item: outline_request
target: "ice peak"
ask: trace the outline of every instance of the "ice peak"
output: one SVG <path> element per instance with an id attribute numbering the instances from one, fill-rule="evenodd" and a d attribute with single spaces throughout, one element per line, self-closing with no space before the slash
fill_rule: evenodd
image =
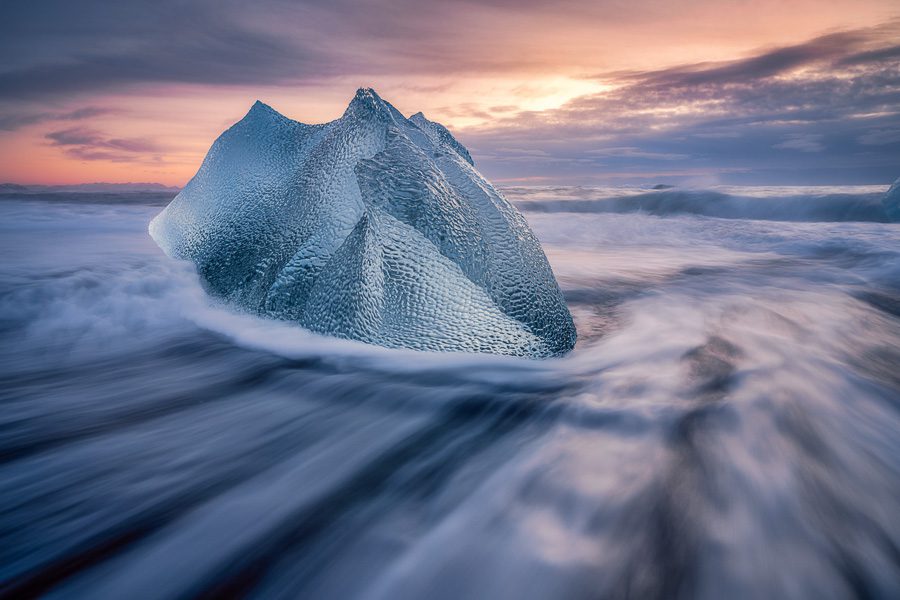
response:
<path id="1" fill-rule="evenodd" d="M 382 107 L 384 102 L 373 88 L 359 88 L 356 92 L 348 107 L 349 108 L 354 106 L 375 109 Z"/>
<path id="2" fill-rule="evenodd" d="M 256 99 L 244 119 L 270 119 L 274 117 L 281 119 L 288 119 L 280 113 L 268 105 Z"/>
<path id="3" fill-rule="evenodd" d="M 355 96 L 355 99 L 365 99 L 375 101 L 384 102 L 381 98 L 373 88 L 366 88 L 362 87 L 357 89 Z"/>
<path id="4" fill-rule="evenodd" d="M 380 97 L 374 89 L 370 88 L 359 88 L 345 111 L 345 115 L 353 115 L 363 117 L 390 118 L 392 110 L 389 104 Z"/>

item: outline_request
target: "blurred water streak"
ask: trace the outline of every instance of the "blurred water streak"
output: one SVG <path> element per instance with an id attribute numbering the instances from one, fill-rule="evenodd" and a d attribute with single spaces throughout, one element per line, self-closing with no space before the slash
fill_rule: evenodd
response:
<path id="1" fill-rule="evenodd" d="M 158 203 L 24 199 L 0 201 L 0 592 L 11 597 L 164 598 L 213 596 L 359 598 L 810 598 L 893 597 L 900 592 L 900 226 L 880 223 L 731 220 L 688 215 L 538 213 L 524 207 L 564 290 L 579 329 L 579 345 L 568 358 L 544 361 L 389 350 L 315 336 L 286 324 L 235 313 L 206 297 L 190 265 L 167 260 L 145 233 Z M 511 192 L 521 204 L 577 199 L 583 188 Z M 866 197 L 872 190 L 843 189 L 827 194 Z M 794 197 L 823 191 L 788 190 Z"/>

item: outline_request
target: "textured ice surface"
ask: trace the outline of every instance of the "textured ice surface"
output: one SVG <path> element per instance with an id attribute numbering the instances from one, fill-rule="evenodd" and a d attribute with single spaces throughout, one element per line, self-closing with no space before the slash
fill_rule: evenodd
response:
<path id="1" fill-rule="evenodd" d="M 417 114 L 407 119 L 371 89 L 360 89 L 341 118 L 323 125 L 306 125 L 289 119 L 260 102 L 215 141 L 196 176 L 150 224 L 150 234 L 169 256 L 193 261 L 211 292 L 259 313 L 297 322 L 314 331 L 386 346 L 448 351 L 470 351 L 540 357 L 563 354 L 573 347 L 577 332 L 542 249 L 522 216 L 476 171 L 470 153 L 443 126 Z"/>

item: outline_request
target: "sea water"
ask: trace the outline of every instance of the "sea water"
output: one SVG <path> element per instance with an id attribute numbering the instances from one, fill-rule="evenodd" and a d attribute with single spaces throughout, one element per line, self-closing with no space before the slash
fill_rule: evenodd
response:
<path id="1" fill-rule="evenodd" d="M 0 205 L 0 595 L 99 598 L 236 596 L 267 598 L 808 598 L 891 597 L 900 586 L 900 225 L 868 221 L 720 218 L 697 214 L 570 210 L 562 201 L 626 196 L 645 192 L 599 188 L 518 188 L 507 190 L 541 240 L 577 324 L 579 343 L 568 357 L 545 360 L 393 350 L 314 335 L 290 324 L 236 312 L 208 297 L 190 263 L 168 260 L 147 235 L 147 224 L 169 198 L 142 195 L 5 197 Z M 868 204 L 879 189 L 718 189 L 715 194 L 771 199 L 855 195 Z"/>

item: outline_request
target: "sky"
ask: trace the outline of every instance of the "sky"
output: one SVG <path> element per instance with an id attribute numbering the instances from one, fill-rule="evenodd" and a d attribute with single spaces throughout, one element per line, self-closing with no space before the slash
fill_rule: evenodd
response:
<path id="1" fill-rule="evenodd" d="M 698 184 L 888 184 L 900 175 L 900 4 L 895 0 L 452 0 L 192 1 L 0 0 L 0 181 L 27 184 L 144 181 L 183 186 L 196 171 L 213 140 L 260 99 L 289 117 L 312 124 L 338 118 L 358 87 L 372 87 L 406 115 L 419 112 L 446 125 L 471 152 L 480 171 L 494 182 L 510 185 L 675 183 Z"/>

